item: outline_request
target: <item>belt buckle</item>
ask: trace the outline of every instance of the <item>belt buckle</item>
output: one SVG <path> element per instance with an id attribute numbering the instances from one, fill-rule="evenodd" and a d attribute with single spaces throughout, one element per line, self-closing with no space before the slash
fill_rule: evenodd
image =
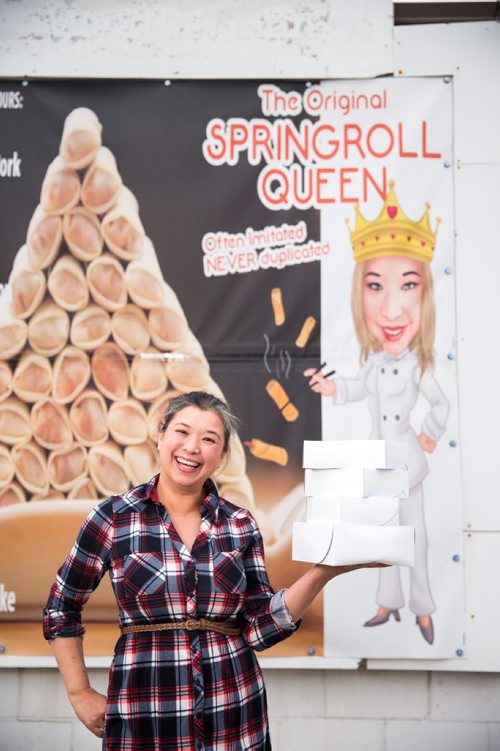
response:
<path id="1" fill-rule="evenodd" d="M 185 626 L 187 630 L 195 630 L 199 628 L 200 624 L 199 620 L 193 619 L 189 619 L 185 622 Z"/>

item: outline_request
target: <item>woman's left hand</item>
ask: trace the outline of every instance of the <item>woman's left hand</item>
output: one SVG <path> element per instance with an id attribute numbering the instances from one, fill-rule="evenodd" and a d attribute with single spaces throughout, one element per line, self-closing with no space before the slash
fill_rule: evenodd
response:
<path id="1" fill-rule="evenodd" d="M 418 437 L 420 444 L 424 451 L 428 453 L 432 453 L 435 449 L 437 444 L 436 441 L 431 440 L 425 433 L 421 432 Z"/>

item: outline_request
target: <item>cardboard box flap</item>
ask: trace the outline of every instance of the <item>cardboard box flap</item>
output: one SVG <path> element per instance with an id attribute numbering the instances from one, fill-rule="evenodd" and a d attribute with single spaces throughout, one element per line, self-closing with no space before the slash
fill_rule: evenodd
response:
<path id="1" fill-rule="evenodd" d="M 297 560 L 308 561 L 314 563 L 322 563 L 327 557 L 332 545 L 334 525 L 310 522 L 295 522 L 293 527 L 292 550 L 292 556 L 293 560 Z"/>

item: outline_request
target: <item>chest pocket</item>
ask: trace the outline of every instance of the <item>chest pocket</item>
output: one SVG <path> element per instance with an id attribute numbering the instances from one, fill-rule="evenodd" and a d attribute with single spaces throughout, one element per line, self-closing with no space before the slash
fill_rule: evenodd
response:
<path id="1" fill-rule="evenodd" d="M 167 577 L 165 564 L 162 555 L 158 553 L 133 553 L 125 557 L 124 561 L 123 578 L 124 590 L 129 596 L 138 597 L 158 594 L 164 591 Z"/>
<path id="2" fill-rule="evenodd" d="M 247 587 L 245 569 L 241 550 L 236 549 L 231 551 L 218 552 L 214 555 L 213 562 L 213 580 L 216 590 L 227 594 L 240 595 L 244 593 Z"/>

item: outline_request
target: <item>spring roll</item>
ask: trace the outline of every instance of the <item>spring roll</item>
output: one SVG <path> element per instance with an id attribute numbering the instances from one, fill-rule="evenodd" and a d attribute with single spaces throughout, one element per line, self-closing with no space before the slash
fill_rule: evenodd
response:
<path id="1" fill-rule="evenodd" d="M 108 248 L 120 258 L 128 262 L 141 257 L 144 249 L 145 237 L 145 232 L 139 216 L 137 202 L 130 190 L 124 186 L 118 198 L 116 205 L 102 218 L 102 232 Z"/>
<path id="2" fill-rule="evenodd" d="M 105 147 L 101 147 L 98 152 L 94 161 L 88 168 L 83 181 L 81 192 L 81 199 L 83 204 L 88 210 L 97 214 L 102 214 L 110 210 L 116 203 L 122 187 L 122 180 L 117 168 L 116 161 L 111 151 Z"/>
<path id="3" fill-rule="evenodd" d="M 76 171 L 68 167 L 62 159 L 58 156 L 51 163 L 48 168 L 42 185 L 40 203 L 43 210 L 46 214 L 55 215 L 60 215 L 77 205 L 80 197 L 80 181 Z"/>
<path id="4" fill-rule="evenodd" d="M 59 152 L 61 157 L 69 167 L 78 170 L 88 166 L 96 157 L 101 145 L 101 136 L 102 126 L 94 112 L 86 107 L 77 107 L 65 119 Z"/>
<path id="5" fill-rule="evenodd" d="M 271 379 L 266 386 L 266 391 L 277 406 L 284 418 L 289 422 L 295 421 L 299 415 L 297 408 L 289 401 L 289 398 L 285 390 L 281 384 L 274 379 Z"/>

